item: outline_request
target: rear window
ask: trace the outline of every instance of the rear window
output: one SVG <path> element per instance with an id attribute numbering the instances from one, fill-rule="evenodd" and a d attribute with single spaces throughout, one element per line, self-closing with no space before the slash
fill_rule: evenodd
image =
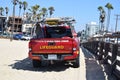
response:
<path id="1" fill-rule="evenodd" d="M 70 28 L 62 27 L 47 27 L 46 30 L 46 38 L 61 38 L 66 36 L 67 37 L 72 37 L 71 29 Z"/>

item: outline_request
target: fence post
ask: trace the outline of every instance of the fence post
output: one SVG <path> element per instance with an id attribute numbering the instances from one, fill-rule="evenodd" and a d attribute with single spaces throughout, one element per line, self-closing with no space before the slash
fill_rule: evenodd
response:
<path id="1" fill-rule="evenodd" d="M 103 46 L 104 42 L 99 42 L 99 45 L 98 50 L 99 50 L 97 54 L 97 59 L 100 60 L 102 59 L 103 52 L 104 44 Z"/>
<path id="2" fill-rule="evenodd" d="M 108 52 L 110 52 L 110 43 L 105 43 L 104 45 L 104 49 L 103 60 L 104 62 L 102 63 L 106 64 L 107 62 L 108 56 Z"/>
<path id="3" fill-rule="evenodd" d="M 113 75 L 114 73 L 117 77 L 118 78 L 120 79 L 120 45 L 116 45 L 118 46 L 116 55 L 115 59 L 116 57 L 116 60 L 113 66 L 114 70 L 113 68 Z"/>
<path id="4" fill-rule="evenodd" d="M 117 56 L 118 46 L 117 44 L 113 44 L 112 49 L 112 61 L 111 59 L 112 63 L 111 67 L 112 69 L 112 74 L 114 70 L 115 69 Z"/>

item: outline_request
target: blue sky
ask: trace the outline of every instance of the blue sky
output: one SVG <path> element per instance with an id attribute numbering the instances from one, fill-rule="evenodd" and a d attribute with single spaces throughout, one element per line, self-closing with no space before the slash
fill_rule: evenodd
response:
<path id="1" fill-rule="evenodd" d="M 82 30 L 85 29 L 85 25 L 90 22 L 93 21 L 98 23 L 99 13 L 98 8 L 97 10 L 98 6 L 103 6 L 106 12 L 107 15 L 107 8 L 104 7 L 108 2 L 112 4 L 114 8 L 111 12 L 111 18 L 110 25 L 109 29 L 112 30 L 114 30 L 115 24 L 115 14 L 120 14 L 120 0 L 20 0 L 23 1 L 27 1 L 28 3 L 28 8 L 30 8 L 30 6 L 34 6 L 36 4 L 40 5 L 41 9 L 43 7 L 49 8 L 47 7 L 53 6 L 55 9 L 55 11 L 53 15 L 55 17 L 66 17 L 66 16 L 70 17 L 74 17 L 77 23 L 75 24 L 75 28 L 77 32 Z M 9 7 L 10 11 L 9 9 L 9 15 L 12 15 L 12 12 L 13 6 L 11 2 L 13 0 L 0 0 L 0 7 L 7 7 L 5 6 Z M 18 9 L 19 11 L 18 7 L 20 6 L 16 6 L 16 15 L 18 15 Z M 120 20 L 118 23 L 118 27 L 120 27 Z"/>

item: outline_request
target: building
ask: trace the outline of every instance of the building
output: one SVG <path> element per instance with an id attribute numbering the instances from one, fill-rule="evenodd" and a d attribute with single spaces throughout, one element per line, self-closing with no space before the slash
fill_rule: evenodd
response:
<path id="1" fill-rule="evenodd" d="M 87 41 L 86 40 L 86 33 L 84 29 L 83 31 L 82 29 L 80 38 L 81 42 Z"/>
<path id="2" fill-rule="evenodd" d="M 31 32 L 33 28 L 33 24 L 31 23 L 24 23 L 22 27 L 22 32 L 24 33 L 31 34 Z"/>
<path id="3" fill-rule="evenodd" d="M 94 35 L 99 33 L 99 24 L 98 26 L 96 22 L 91 22 L 87 24 L 86 25 L 86 31 L 85 29 L 86 34 L 85 35 L 87 39 L 90 37 L 94 36 Z"/>
<path id="4" fill-rule="evenodd" d="M 13 20 L 14 18 L 13 17 L 9 17 L 8 20 L 8 26 L 10 29 L 11 32 L 12 28 L 14 32 L 22 32 L 22 25 L 23 21 L 21 17 L 15 17 L 15 22 L 13 27 Z"/>
<path id="5" fill-rule="evenodd" d="M 0 33 L 4 33 L 4 32 L 6 28 L 6 21 L 7 17 L 3 16 L 0 16 Z"/>
<path id="6" fill-rule="evenodd" d="M 25 13 L 22 18 L 23 19 L 22 32 L 27 34 L 31 34 L 31 32 L 33 29 L 35 22 L 34 22 L 32 13 Z"/>

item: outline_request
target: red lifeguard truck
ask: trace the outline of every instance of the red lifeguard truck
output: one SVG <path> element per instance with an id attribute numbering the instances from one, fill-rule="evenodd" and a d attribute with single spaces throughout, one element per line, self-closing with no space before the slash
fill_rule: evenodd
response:
<path id="1" fill-rule="evenodd" d="M 73 25 L 72 25 L 74 20 L 70 18 L 48 18 L 44 21 L 44 25 L 43 22 L 38 23 L 36 23 L 40 25 L 37 27 L 41 27 L 38 29 L 42 29 L 40 31 L 42 30 L 42 35 L 44 35 L 44 38 L 43 36 L 41 37 L 36 37 L 37 33 L 35 36 L 34 34 L 36 33 L 34 28 L 33 34 L 33 38 L 30 40 L 29 45 L 29 58 L 32 59 L 33 67 L 37 67 L 41 66 L 41 62 L 44 61 L 48 61 L 54 63 L 54 61 L 63 61 L 72 63 L 73 67 L 79 67 L 79 58 L 80 54 L 78 53 L 80 53 L 79 48 L 79 43 L 76 32 L 75 31 Z"/>

